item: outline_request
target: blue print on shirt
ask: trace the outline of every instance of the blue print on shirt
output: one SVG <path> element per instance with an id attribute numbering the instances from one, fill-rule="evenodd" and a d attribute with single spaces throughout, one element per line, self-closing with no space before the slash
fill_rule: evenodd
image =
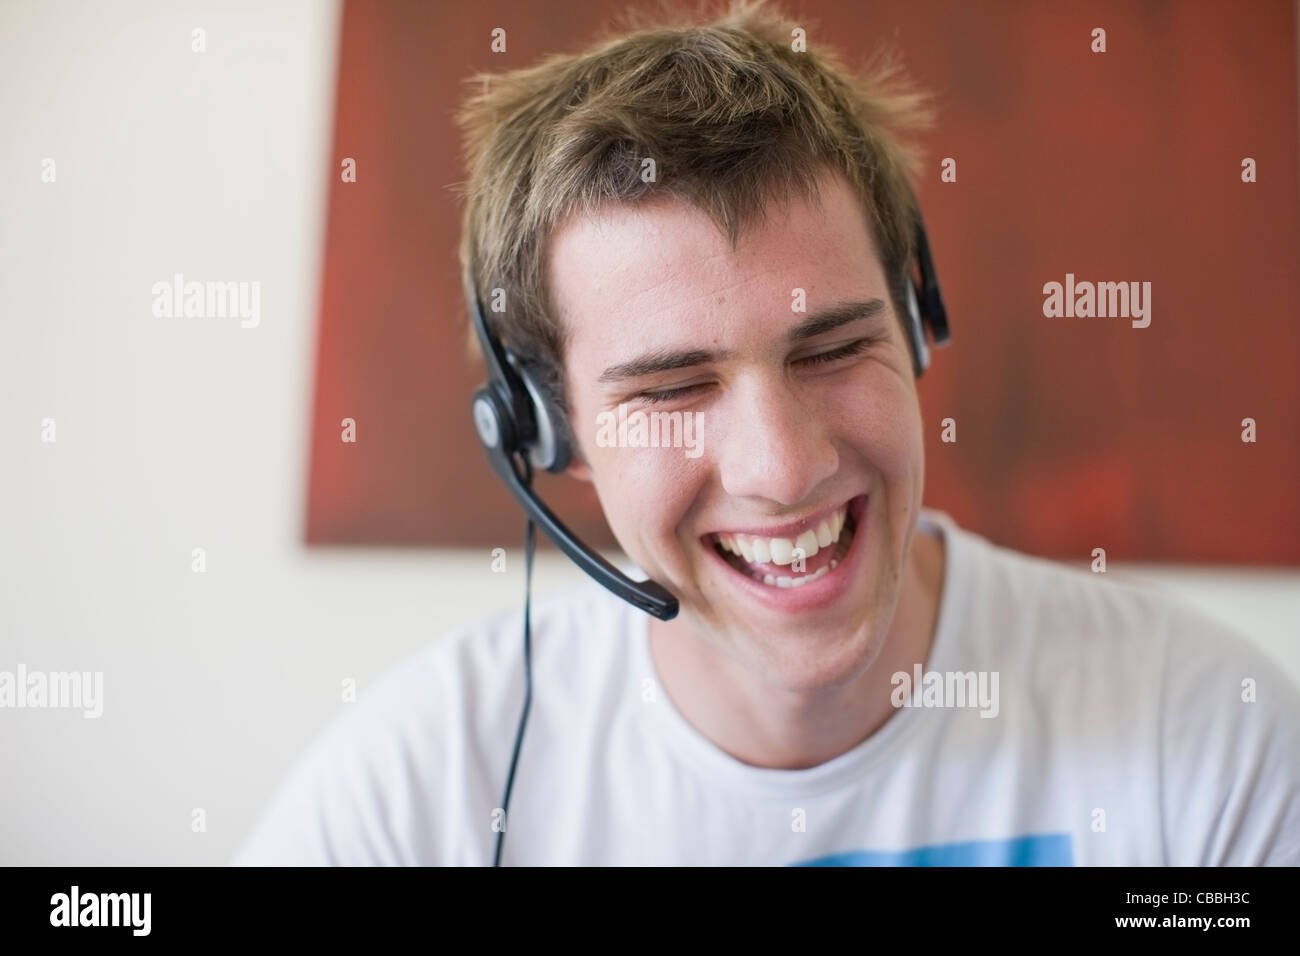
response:
<path id="1" fill-rule="evenodd" d="M 860 850 L 827 855 L 791 865 L 800 866 L 1073 866 L 1071 841 L 1068 833 L 1029 835 L 1008 839 L 974 841 L 921 846 L 899 851 Z"/>

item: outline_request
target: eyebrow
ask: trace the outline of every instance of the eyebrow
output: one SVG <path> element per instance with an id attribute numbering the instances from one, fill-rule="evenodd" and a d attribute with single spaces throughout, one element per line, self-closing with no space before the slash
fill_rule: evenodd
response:
<path id="1" fill-rule="evenodd" d="M 729 350 L 713 351 L 697 349 L 671 351 L 658 348 L 633 360 L 606 368 L 599 378 L 600 383 L 615 382 L 699 365 L 731 358 L 735 353 Z M 816 337 L 858 320 L 875 318 L 884 314 L 886 306 L 881 298 L 873 298 L 863 301 L 842 302 L 814 313 L 787 332 L 787 343 L 794 344 Z"/>

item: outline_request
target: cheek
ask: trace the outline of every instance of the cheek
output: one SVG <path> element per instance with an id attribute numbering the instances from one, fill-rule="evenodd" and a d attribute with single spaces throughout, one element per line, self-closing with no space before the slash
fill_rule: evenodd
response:
<path id="1" fill-rule="evenodd" d="M 847 446 L 890 479 L 906 479 L 918 466 L 923 450 L 919 409 L 914 389 L 883 367 L 876 366 L 855 379 L 848 387 L 833 390 L 825 399 L 825 418 L 837 440 Z"/>
<path id="2" fill-rule="evenodd" d="M 702 470 L 697 463 L 685 461 L 681 449 L 597 447 L 593 449 L 594 484 L 608 523 L 620 543 L 630 552 L 661 548 L 677 538 L 677 532 L 699 495 L 699 484 Z"/>

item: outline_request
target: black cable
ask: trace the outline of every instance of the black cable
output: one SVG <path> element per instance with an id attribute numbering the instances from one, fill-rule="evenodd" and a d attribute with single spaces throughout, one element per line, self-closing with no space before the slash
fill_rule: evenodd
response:
<path id="1" fill-rule="evenodd" d="M 497 838 L 493 867 L 500 867 L 503 843 L 506 828 L 509 824 L 509 802 L 522 741 L 531 703 L 532 689 L 530 610 L 531 579 L 534 545 L 534 524 L 529 517 L 526 522 L 525 541 L 525 567 L 526 573 L 524 619 L 524 639 L 525 691 L 524 702 L 517 732 L 502 803 L 503 818 Z M 525 469 L 531 479 L 531 469 L 526 462 Z"/>

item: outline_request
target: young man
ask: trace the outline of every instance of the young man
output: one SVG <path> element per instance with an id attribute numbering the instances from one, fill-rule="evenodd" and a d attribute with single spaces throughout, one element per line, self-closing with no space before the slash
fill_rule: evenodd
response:
<path id="1" fill-rule="evenodd" d="M 922 123 L 920 100 L 889 67 L 852 78 L 833 57 L 791 49 L 792 24 L 756 5 L 740 6 L 714 24 L 642 31 L 493 81 L 464 108 L 470 172 L 463 260 L 481 290 L 502 290 L 508 309 L 488 315 L 506 346 L 531 361 L 566 414 L 577 458 L 570 474 L 593 485 L 614 535 L 638 568 L 678 597 L 681 613 L 668 623 L 648 616 L 591 583 L 540 603 L 532 612 L 534 695 L 509 811 L 504 864 L 1300 864 L 1300 697 L 1271 663 L 1234 634 L 1165 597 L 997 547 L 923 506 L 922 422 L 903 317 L 916 214 L 906 176 L 916 161 L 886 131 Z M 519 612 L 442 637 L 375 687 L 303 757 L 236 858 L 236 863 L 490 864 L 524 684 Z M 679 412 L 696 424 L 697 450 L 632 447 L 600 430 L 620 411 Z"/>

